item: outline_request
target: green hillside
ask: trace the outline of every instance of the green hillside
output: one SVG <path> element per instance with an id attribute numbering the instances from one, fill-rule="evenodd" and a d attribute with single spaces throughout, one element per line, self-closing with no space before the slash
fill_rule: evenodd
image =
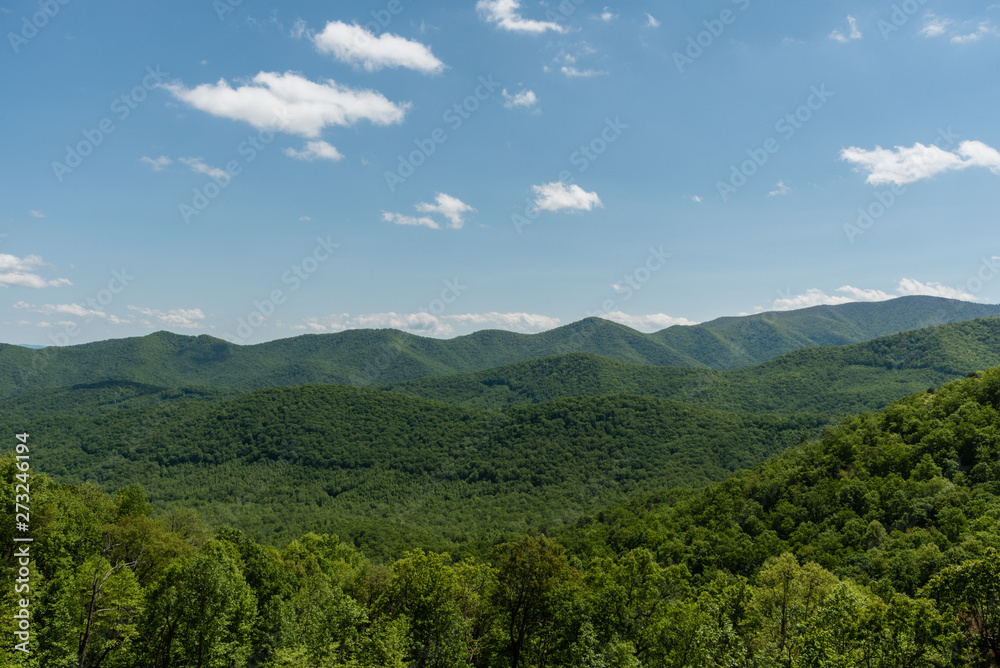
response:
<path id="1" fill-rule="evenodd" d="M 663 399 L 627 397 L 575 398 L 494 412 L 463 408 L 375 390 L 330 386 L 265 389 L 230 401 L 176 403 L 122 410 L 95 418 L 37 413 L 22 418 L 7 413 L 0 428 L 36 433 L 35 465 L 62 481 L 92 481 L 111 491 L 140 482 L 158 505 L 185 505 L 199 509 L 205 517 L 263 534 L 270 540 L 289 539 L 308 528 L 346 535 L 373 553 L 410 544 L 463 551 L 497 536 L 515 535 L 556 518 L 574 516 L 636 494 L 673 485 L 703 485 L 753 465 L 795 444 L 826 422 L 822 417 L 747 416 L 702 409 Z"/>
<path id="2" fill-rule="evenodd" d="M 682 353 L 694 355 L 707 366 L 714 368 L 735 368 L 764 362 L 800 348 L 844 345 L 863 342 L 902 332 L 1000 315 L 1000 307 L 924 296 L 915 296 L 874 303 L 852 303 L 834 306 L 820 306 L 784 312 L 765 313 L 751 316 L 722 318 L 691 328 L 672 327 L 655 335 L 667 345 Z M 711 347 L 705 331 L 728 345 L 725 350 Z M 692 337 L 687 328 L 702 335 Z"/>
<path id="3" fill-rule="evenodd" d="M 388 390 L 470 407 L 494 408 L 548 401 L 566 397 L 623 394 L 663 397 L 735 412 L 844 414 L 879 409 L 897 398 L 965 376 L 969 372 L 1000 365 L 1000 319 L 984 319 L 908 332 L 860 344 L 799 350 L 758 366 L 728 370 L 633 365 L 596 355 L 576 354 L 540 359 L 469 374 L 428 378 L 382 386 Z"/>
<path id="4" fill-rule="evenodd" d="M 0 344 L 0 398 L 48 388 L 118 381 L 171 388 L 205 386 L 250 390 L 268 387 L 321 383 L 366 386 L 478 371 L 544 357 L 580 352 L 599 355 L 637 365 L 732 368 L 756 364 L 804 347 L 859 342 L 919 327 L 1000 314 L 1000 308 L 926 297 L 909 297 L 876 304 L 853 304 L 720 320 L 695 327 L 675 327 L 650 335 L 595 317 L 541 334 L 525 335 L 499 331 L 485 331 L 449 340 L 428 339 L 392 330 L 358 330 L 326 335 L 311 335 L 241 347 L 209 336 L 189 337 L 162 332 L 139 338 L 105 341 L 76 346 L 35 350 Z"/>

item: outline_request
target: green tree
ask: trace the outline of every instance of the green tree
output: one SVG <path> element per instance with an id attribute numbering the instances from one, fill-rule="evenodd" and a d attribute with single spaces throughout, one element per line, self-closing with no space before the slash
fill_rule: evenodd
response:
<path id="1" fill-rule="evenodd" d="M 238 554 L 234 546 L 227 542 L 211 540 L 186 562 L 175 564 L 168 568 L 149 594 L 146 611 L 140 624 L 140 633 L 147 646 L 143 659 L 150 668 L 236 668 L 244 665 L 251 650 L 251 638 L 256 612 L 256 602 L 252 591 L 244 579 Z"/>
<path id="2" fill-rule="evenodd" d="M 983 558 L 968 561 L 944 569 L 931 579 L 924 591 L 937 600 L 940 606 L 951 611 L 962 623 L 967 646 L 973 649 L 976 659 L 984 666 L 996 666 L 1000 661 L 1000 552 L 990 547 Z"/>

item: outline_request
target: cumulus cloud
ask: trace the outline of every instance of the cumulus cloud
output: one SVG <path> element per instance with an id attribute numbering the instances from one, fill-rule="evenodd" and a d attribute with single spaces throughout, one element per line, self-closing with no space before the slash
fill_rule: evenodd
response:
<path id="1" fill-rule="evenodd" d="M 379 313 L 352 315 L 347 313 L 307 319 L 300 325 L 279 325 L 290 329 L 320 333 L 337 332 L 354 329 L 395 329 L 422 336 L 437 337 L 446 337 L 454 335 L 457 329 L 500 329 L 524 333 L 535 333 L 557 327 L 560 322 L 557 318 L 527 313 L 502 313 L 494 312 L 452 315 L 435 315 L 426 312 L 412 313 Z"/>
<path id="2" fill-rule="evenodd" d="M 682 317 L 674 317 L 663 313 L 633 316 L 620 311 L 614 311 L 599 317 L 618 323 L 640 331 L 653 332 L 677 325 L 689 326 L 699 324 Z"/>
<path id="3" fill-rule="evenodd" d="M 850 41 L 862 39 L 863 35 L 858 28 L 856 18 L 852 16 L 848 16 L 847 19 L 850 31 L 846 34 L 836 29 L 830 33 L 830 38 L 841 43 L 846 43 Z"/>
<path id="4" fill-rule="evenodd" d="M 290 147 L 283 150 L 286 155 L 295 159 L 311 162 L 318 160 L 339 161 L 344 157 L 335 147 L 324 141 L 320 140 L 308 141 L 303 150 L 297 150 Z"/>
<path id="5" fill-rule="evenodd" d="M 911 278 L 902 278 L 899 283 L 894 294 L 875 289 L 864 289 L 846 285 L 836 290 L 839 295 L 829 295 L 819 289 L 809 289 L 804 294 L 784 296 L 774 301 L 768 310 L 775 311 L 786 311 L 824 305 L 837 305 L 856 302 L 880 302 L 904 296 L 930 296 L 967 301 L 975 300 L 974 296 L 960 289 L 947 286 L 937 282 L 925 283 Z M 758 311 L 765 310 L 759 307 Z"/>
<path id="6" fill-rule="evenodd" d="M 600 19 L 605 22 L 611 22 L 616 19 L 619 15 L 608 7 L 606 5 L 603 9 L 600 15 Z"/>
<path id="7" fill-rule="evenodd" d="M 72 285 L 71 281 L 65 278 L 46 279 L 40 274 L 39 269 L 53 266 L 43 261 L 39 255 L 29 255 L 22 258 L 8 254 L 0 254 L 0 287 L 23 287 L 37 289 Z"/>
<path id="8" fill-rule="evenodd" d="M 449 220 L 449 227 L 456 229 L 462 228 L 464 224 L 464 214 L 477 211 L 476 209 L 456 198 L 444 193 L 438 193 L 435 200 L 435 204 L 420 202 L 414 205 L 418 212 L 425 213 L 436 213 L 441 215 Z"/>
<path id="9" fill-rule="evenodd" d="M 201 158 L 178 158 L 179 162 L 188 166 L 194 172 L 204 174 L 219 180 L 223 180 L 231 177 L 225 170 L 207 165 Z"/>
<path id="10" fill-rule="evenodd" d="M 531 333 L 543 331 L 555 328 L 561 323 L 559 319 L 536 314 L 520 313 L 507 313 L 490 312 L 479 314 L 467 314 L 452 316 L 443 316 L 448 320 L 464 326 L 474 326 L 478 329 L 489 327 L 525 333 Z"/>
<path id="11" fill-rule="evenodd" d="M 331 80 L 314 82 L 294 73 L 259 72 L 251 81 L 233 88 L 224 78 L 213 84 L 203 84 L 189 89 L 179 82 L 164 86 L 174 97 L 192 107 L 216 116 L 245 122 L 260 130 L 276 130 L 313 139 L 317 138 L 324 129 L 331 126 L 351 126 L 361 121 L 369 121 L 377 125 L 401 124 L 411 104 L 395 104 L 380 93 L 372 90 L 353 89 Z"/>
<path id="12" fill-rule="evenodd" d="M 898 294 L 902 296 L 917 295 L 922 295 L 939 297 L 958 300 L 971 301 L 975 298 L 973 295 L 956 288 L 945 286 L 938 282 L 923 283 L 913 279 L 903 278 L 897 289 Z"/>
<path id="13" fill-rule="evenodd" d="M 393 68 L 402 67 L 430 74 L 440 73 L 445 67 L 444 63 L 434 56 L 430 48 L 419 42 L 389 33 L 383 33 L 377 37 L 365 28 L 356 24 L 349 24 L 339 21 L 330 21 L 322 32 L 313 37 L 313 42 L 320 52 L 332 55 L 341 62 L 362 66 L 367 71 L 376 71 L 386 67 Z"/>
<path id="14" fill-rule="evenodd" d="M 565 65 L 560 68 L 561 72 L 568 77 L 573 78 L 588 78 L 590 77 L 606 75 L 607 71 L 591 69 L 581 70 L 571 65 Z"/>
<path id="15" fill-rule="evenodd" d="M 529 108 L 537 104 L 537 96 L 532 90 L 524 89 L 513 95 L 508 93 L 507 89 L 503 89 L 502 94 L 505 101 L 504 106 L 509 109 L 513 109 L 518 107 Z"/>
<path id="16" fill-rule="evenodd" d="M 558 33 L 565 33 L 567 29 L 555 22 L 532 20 L 522 18 L 519 12 L 520 4 L 518 0 L 478 0 L 477 5 L 477 10 L 486 17 L 488 21 L 494 23 L 500 28 L 507 31 L 534 34 L 541 34 L 551 30 Z"/>
<path id="17" fill-rule="evenodd" d="M 130 320 L 125 320 L 102 311 L 74 303 L 68 304 L 54 304 L 34 305 L 20 300 L 12 306 L 16 309 L 22 309 L 45 315 L 59 314 L 68 315 L 88 321 L 97 318 L 102 319 L 112 324 L 129 324 Z M 60 321 L 58 325 L 71 325 L 76 323 L 70 321 Z"/>
<path id="18" fill-rule="evenodd" d="M 783 180 L 779 180 L 774 189 L 768 193 L 768 197 L 773 197 L 786 195 L 790 193 L 791 189 Z"/>
<path id="19" fill-rule="evenodd" d="M 536 185 L 531 188 L 537 196 L 535 203 L 539 210 L 554 212 L 569 210 L 589 211 L 596 207 L 604 207 L 596 192 L 586 192 L 578 184 L 568 185 L 560 181 L 541 185 Z"/>
<path id="20" fill-rule="evenodd" d="M 163 170 L 172 163 L 172 159 L 162 155 L 157 158 L 150 158 L 146 156 L 140 157 L 140 162 L 149 165 L 154 172 L 159 172 Z"/>
<path id="21" fill-rule="evenodd" d="M 989 22 L 981 22 L 978 26 L 976 30 L 970 33 L 961 34 L 955 35 L 950 38 L 950 43 L 958 45 L 963 45 L 973 43 L 980 41 L 983 37 L 1000 35 L 1000 31 L 993 25 Z"/>
<path id="22" fill-rule="evenodd" d="M 197 329 L 203 327 L 203 321 L 206 317 L 201 309 L 172 309 L 166 311 L 129 305 L 128 309 L 135 312 L 142 318 L 141 323 L 148 326 L 168 326 L 186 329 Z"/>
<path id="23" fill-rule="evenodd" d="M 892 149 L 884 149 L 878 145 L 873 151 L 854 147 L 843 149 L 840 156 L 842 160 L 855 164 L 858 171 L 867 172 L 866 182 L 873 185 L 893 183 L 903 185 L 930 178 L 947 171 L 958 171 L 973 167 L 984 167 L 1000 175 L 1000 152 L 980 141 L 966 141 L 961 143 L 955 152 L 947 151 L 934 145 L 926 146 L 918 142 L 912 147 L 896 147 Z"/>
<path id="24" fill-rule="evenodd" d="M 398 225 L 409 226 L 422 226 L 437 230 L 441 229 L 439 223 L 428 217 L 420 217 L 408 216 L 403 214 L 390 212 L 383 212 L 383 221 L 390 222 Z"/>
<path id="25" fill-rule="evenodd" d="M 937 37 L 945 34 L 954 22 L 950 19 L 939 17 L 932 13 L 927 13 L 924 18 L 925 24 L 919 33 L 926 37 Z"/>

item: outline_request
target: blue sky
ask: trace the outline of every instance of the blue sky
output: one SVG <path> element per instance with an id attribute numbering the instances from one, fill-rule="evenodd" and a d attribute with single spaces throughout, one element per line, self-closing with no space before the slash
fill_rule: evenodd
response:
<path id="1" fill-rule="evenodd" d="M 445 338 L 492 327 L 534 333 L 596 314 L 647 331 L 734 314 L 923 293 L 998 303 L 996 212 L 1000 207 L 996 64 L 1000 48 L 1000 6 L 981 2 L 817 3 L 719 0 L 713 3 L 467 0 L 425 4 L 408 0 L 261 3 L 251 0 L 146 1 L 33 0 L 0 6 L 4 149 L 0 163 L 0 341 L 68 345 L 168 330 L 246 343 L 357 327 L 390 327 Z"/>

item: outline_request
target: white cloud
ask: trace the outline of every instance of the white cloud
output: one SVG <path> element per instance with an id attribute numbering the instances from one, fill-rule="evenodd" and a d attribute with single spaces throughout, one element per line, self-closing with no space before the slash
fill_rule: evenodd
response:
<path id="1" fill-rule="evenodd" d="M 971 33 L 956 35 L 950 38 L 950 43 L 958 45 L 963 45 L 978 42 L 984 37 L 989 36 L 996 36 L 1000 35 L 1000 31 L 990 22 L 981 22 L 978 27 L 977 30 Z"/>
<path id="2" fill-rule="evenodd" d="M 309 216 L 302 216 L 297 220 L 307 222 L 312 220 L 313 219 Z"/>
<path id="3" fill-rule="evenodd" d="M 502 89 L 502 94 L 505 101 L 504 106 L 509 109 L 513 109 L 517 107 L 529 108 L 537 104 L 537 96 L 532 90 L 524 89 L 512 96 L 506 89 Z"/>
<path id="4" fill-rule="evenodd" d="M 691 200 L 696 203 L 701 203 L 703 202 L 703 198 L 701 196 L 695 195 L 696 196 L 692 196 Z"/>
<path id="5" fill-rule="evenodd" d="M 555 22 L 531 20 L 522 18 L 519 13 L 520 5 L 519 0 L 478 0 L 477 5 L 477 10 L 485 15 L 488 21 L 497 24 L 499 28 L 509 31 L 536 34 L 541 34 L 550 30 L 559 33 L 565 33 L 567 29 Z"/>
<path id="6" fill-rule="evenodd" d="M 536 185 L 531 188 L 538 196 L 534 204 L 541 210 L 555 212 L 566 210 L 572 210 L 589 211 L 596 207 L 604 207 L 596 192 L 586 192 L 580 186 L 575 184 L 568 186 L 561 181 L 540 185 Z"/>
<path id="7" fill-rule="evenodd" d="M 925 16 L 926 23 L 919 33 L 922 35 L 929 38 L 941 36 L 945 34 L 953 23 L 950 19 L 938 17 L 934 14 L 929 12 Z"/>
<path id="8" fill-rule="evenodd" d="M 306 23 L 303 19 L 299 19 L 294 23 L 289 35 L 294 39 L 299 39 L 304 36 L 310 34 Z"/>
<path id="9" fill-rule="evenodd" d="M 131 324 L 131 320 L 124 320 L 105 312 L 94 309 L 90 309 L 78 304 L 46 304 L 38 306 L 21 301 L 14 304 L 14 309 L 23 309 L 44 315 L 63 314 L 83 319 L 88 321 L 98 317 L 112 324 Z M 63 325 L 76 323 L 66 321 L 57 323 Z"/>
<path id="10" fill-rule="evenodd" d="M 892 183 L 903 185 L 930 178 L 944 172 L 962 170 L 972 167 L 984 167 L 1000 175 L 1000 152 L 980 141 L 965 141 L 960 144 L 957 152 L 950 152 L 933 145 L 928 146 L 918 143 L 909 148 L 897 146 L 892 151 L 878 146 L 871 151 L 852 146 L 841 151 L 841 159 L 854 163 L 859 171 L 868 171 L 867 183 L 874 185 Z"/>
<path id="11" fill-rule="evenodd" d="M 163 170 L 173 162 L 169 157 L 162 155 L 155 159 L 144 156 L 139 161 L 149 165 L 154 172 L 159 172 Z"/>
<path id="12" fill-rule="evenodd" d="M 897 292 L 902 296 L 917 295 L 923 295 L 939 297 L 958 300 L 971 301 L 975 299 L 974 295 L 967 293 L 955 288 L 945 286 L 937 282 L 923 283 L 913 279 L 904 278 L 900 282 Z"/>
<path id="13" fill-rule="evenodd" d="M 308 141 L 304 150 L 297 150 L 290 147 L 283 150 L 286 155 L 295 159 L 312 162 L 318 160 L 340 161 L 344 157 L 335 147 L 324 141 L 320 140 Z"/>
<path id="14" fill-rule="evenodd" d="M 836 305 L 853 302 L 857 300 L 851 298 L 826 295 L 823 291 L 815 288 L 808 290 L 803 294 L 779 298 L 772 303 L 770 310 L 777 311 L 787 311 L 823 305 Z"/>
<path id="15" fill-rule="evenodd" d="M 620 311 L 615 311 L 599 317 L 630 327 L 637 330 L 651 332 L 660 330 L 677 325 L 688 326 L 699 324 L 684 318 L 679 318 L 660 313 L 636 316 L 629 315 Z"/>
<path id="16" fill-rule="evenodd" d="M 31 210 L 28 212 L 31 217 L 39 219 L 43 219 L 46 217 L 45 213 L 39 210 Z"/>
<path id="17" fill-rule="evenodd" d="M 652 28 L 656 28 L 660 27 L 661 23 L 654 17 L 650 14 L 646 13 L 647 22 L 646 27 Z"/>
<path id="18" fill-rule="evenodd" d="M 932 296 L 965 301 L 973 301 L 976 297 L 959 289 L 946 286 L 936 282 L 924 283 L 914 279 L 902 278 L 894 294 L 875 289 L 864 289 L 846 285 L 835 290 L 842 295 L 828 295 L 820 289 L 809 289 L 806 293 L 792 296 L 783 296 L 772 303 L 769 310 L 776 311 L 787 311 L 823 305 L 835 305 L 858 302 L 880 302 L 904 296 Z"/>
<path id="19" fill-rule="evenodd" d="M 47 279 L 41 276 L 38 272 L 39 267 L 52 266 L 44 262 L 40 256 L 30 255 L 23 258 L 7 254 L 0 254 L 0 287 L 4 288 L 11 287 L 23 287 L 37 289 L 72 285 L 72 282 L 65 278 Z"/>
<path id="20" fill-rule="evenodd" d="M 830 33 L 830 38 L 842 43 L 846 43 L 850 41 L 862 39 L 863 35 L 858 28 L 856 18 L 852 16 L 848 16 L 847 19 L 850 30 L 847 35 L 836 29 Z"/>
<path id="21" fill-rule="evenodd" d="M 785 184 L 783 180 L 779 180 L 776 185 L 774 190 L 770 191 L 768 194 L 769 197 L 781 196 L 789 194 L 791 192 L 791 188 L 786 184 Z"/>
<path id="22" fill-rule="evenodd" d="M 600 15 L 600 19 L 605 22 L 610 22 L 616 19 L 619 15 L 606 6 L 603 9 Z"/>
<path id="23" fill-rule="evenodd" d="M 444 63 L 434 56 L 430 48 L 419 42 L 389 33 L 383 33 L 377 37 L 365 28 L 356 24 L 349 25 L 340 21 L 330 21 L 322 32 L 312 38 L 319 52 L 333 55 L 338 61 L 362 66 L 369 72 L 376 71 L 386 67 L 393 68 L 402 67 L 429 74 L 440 73 L 445 67 Z"/>
<path id="24" fill-rule="evenodd" d="M 494 312 L 437 316 L 427 312 L 413 313 L 388 312 L 353 315 L 344 313 L 317 318 L 309 318 L 300 325 L 291 325 L 290 329 L 318 332 L 337 332 L 354 329 L 395 329 L 422 336 L 437 337 L 446 337 L 454 335 L 457 329 L 501 329 L 524 333 L 534 333 L 555 328 L 560 324 L 559 319 L 536 314 L 522 313 L 502 313 Z"/>
<path id="25" fill-rule="evenodd" d="M 179 158 L 178 160 L 189 167 L 194 172 L 204 174 L 219 180 L 224 180 L 230 178 L 229 173 L 220 168 L 212 167 L 208 165 L 200 158 Z"/>
<path id="26" fill-rule="evenodd" d="M 201 309 L 174 309 L 166 311 L 130 305 L 126 308 L 146 318 L 142 323 L 149 326 L 160 325 L 170 326 L 187 329 L 197 329 L 203 327 L 202 322 L 206 317 Z"/>
<path id="27" fill-rule="evenodd" d="M 427 217 L 415 217 L 397 213 L 387 212 L 383 212 L 383 220 L 386 222 L 391 222 L 398 225 L 411 226 L 423 226 L 432 229 L 440 229 L 440 225 L 432 219 Z"/>
<path id="28" fill-rule="evenodd" d="M 536 314 L 520 313 L 505 313 L 490 312 L 481 314 L 467 314 L 451 316 L 443 316 L 446 320 L 454 322 L 464 326 L 473 326 L 480 328 L 486 326 L 524 333 L 544 331 L 557 327 L 560 323 L 560 319 Z"/>
<path id="29" fill-rule="evenodd" d="M 330 126 L 351 126 L 364 119 L 380 126 L 402 123 L 410 104 L 395 104 L 380 93 L 370 90 L 352 89 L 330 80 L 321 83 L 313 82 L 295 73 L 260 72 L 249 82 L 234 88 L 224 78 L 215 84 L 205 84 L 189 89 L 178 83 L 165 86 L 176 98 L 197 109 L 216 116 L 245 122 L 261 130 L 277 130 L 309 138 L 318 138 L 323 129 Z"/>
<path id="30" fill-rule="evenodd" d="M 456 229 L 462 228 L 464 224 L 464 214 L 470 212 L 475 212 L 476 209 L 456 198 L 443 193 L 438 193 L 435 200 L 436 204 L 431 204 L 423 202 L 416 203 L 415 208 L 422 213 L 436 213 L 442 215 L 450 221 L 449 227 Z"/>
<path id="31" fill-rule="evenodd" d="M 875 289 L 863 289 L 850 286 L 844 286 L 836 290 L 849 296 L 855 301 L 874 302 L 890 300 L 898 296 Z"/>
<path id="32" fill-rule="evenodd" d="M 576 67 L 568 65 L 561 67 L 560 71 L 568 77 L 575 78 L 588 78 L 590 77 L 606 75 L 607 71 L 590 69 L 582 70 L 576 68 Z"/>

